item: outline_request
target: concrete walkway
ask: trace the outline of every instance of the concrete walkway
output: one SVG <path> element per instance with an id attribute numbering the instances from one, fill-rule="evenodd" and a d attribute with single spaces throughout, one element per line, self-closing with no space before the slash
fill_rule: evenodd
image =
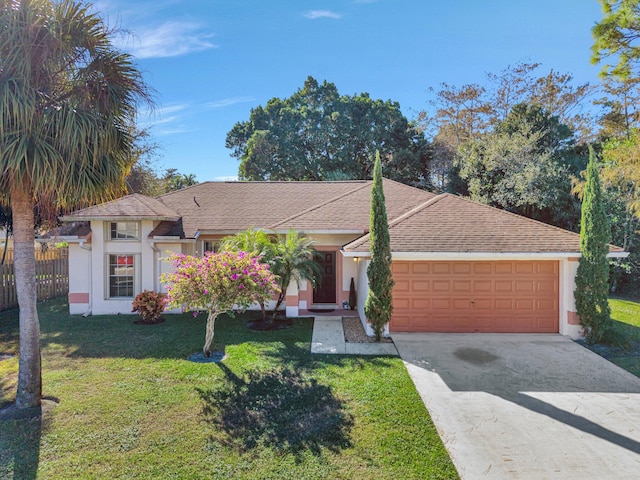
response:
<path id="1" fill-rule="evenodd" d="M 311 349 L 311 353 L 328 354 L 374 355 L 379 356 L 390 355 L 397 356 L 398 354 L 396 347 L 393 343 L 347 343 L 345 340 L 342 320 L 342 316 L 315 316 L 314 320 Z"/>
<path id="2" fill-rule="evenodd" d="M 462 334 L 394 334 L 393 339 L 406 366 L 462 479 L 615 479 L 640 479 L 640 379 L 565 337 L 558 335 Z"/>

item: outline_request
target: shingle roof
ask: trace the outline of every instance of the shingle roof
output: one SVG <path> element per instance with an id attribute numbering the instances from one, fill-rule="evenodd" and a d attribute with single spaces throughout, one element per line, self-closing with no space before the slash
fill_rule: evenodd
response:
<path id="1" fill-rule="evenodd" d="M 304 232 L 332 231 L 367 232 L 369 228 L 369 217 L 371 181 L 344 181 L 340 182 L 206 182 L 153 199 L 139 194 L 133 194 L 111 202 L 75 212 L 63 219 L 67 221 L 96 219 L 145 218 L 161 220 L 149 236 L 173 236 L 181 238 L 195 238 L 198 233 L 232 233 L 252 227 L 281 231 L 292 228 Z M 497 253 L 578 253 L 580 249 L 579 235 L 559 228 L 449 194 L 437 195 L 385 179 L 384 186 L 390 230 L 392 252 Z M 369 234 L 364 236 L 343 247 L 348 252 L 369 252 Z M 611 252 L 622 252 L 619 247 L 611 247 Z"/>
<path id="2" fill-rule="evenodd" d="M 369 231 L 370 199 L 372 182 L 368 182 L 363 185 L 341 196 L 324 202 L 304 211 L 291 216 L 272 226 L 275 230 L 292 229 L 303 231 L 331 230 Z M 417 205 L 436 196 L 432 193 L 421 190 L 393 181 L 385 179 L 383 184 L 388 219 L 392 219 L 400 216 L 410 211 Z"/>
<path id="3" fill-rule="evenodd" d="M 79 221 L 65 224 L 50 230 L 39 237 L 43 239 L 50 238 L 72 237 L 83 238 L 88 238 L 91 233 L 90 221 Z"/>
<path id="4" fill-rule="evenodd" d="M 449 194 L 442 194 L 424 203 L 405 215 L 390 222 L 390 239 L 392 252 L 435 252 L 458 253 L 470 252 L 491 253 L 532 253 L 547 252 L 578 253 L 580 249 L 580 236 L 575 233 L 537 221 Z M 344 250 L 350 252 L 370 252 L 369 235 L 365 235 L 345 246 Z M 612 247 L 612 251 L 623 251 L 617 247 Z"/>
<path id="5" fill-rule="evenodd" d="M 149 233 L 148 238 L 159 237 L 177 237 L 182 239 L 185 238 L 182 219 L 175 221 L 162 221 Z"/>
<path id="6" fill-rule="evenodd" d="M 251 227 L 282 230 L 295 228 L 301 231 L 320 230 L 334 230 L 367 231 L 369 223 L 369 198 L 372 181 L 319 182 L 207 182 L 160 196 L 158 200 L 182 216 L 185 236 L 192 239 L 197 232 L 226 232 L 240 231 Z M 390 180 L 384 180 L 384 187 L 389 209 L 399 215 L 408 211 L 421 202 L 434 195 Z"/>
<path id="7" fill-rule="evenodd" d="M 181 216 L 158 200 L 147 196 L 135 193 L 119 198 L 115 200 L 76 211 L 62 218 L 65 221 L 95 220 L 106 219 L 145 219 L 168 220 L 177 220 Z"/>

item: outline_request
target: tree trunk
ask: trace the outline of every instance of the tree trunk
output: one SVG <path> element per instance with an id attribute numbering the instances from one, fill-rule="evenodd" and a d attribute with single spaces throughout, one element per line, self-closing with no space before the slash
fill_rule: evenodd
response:
<path id="1" fill-rule="evenodd" d="M 218 315 L 218 313 L 214 311 L 209 311 L 206 326 L 206 334 L 205 343 L 203 349 L 204 356 L 208 359 L 211 355 L 210 347 L 213 343 L 214 339 L 214 331 L 215 321 Z"/>
<path id="2" fill-rule="evenodd" d="M 15 186 L 11 189 L 10 198 L 13 222 L 14 254 L 15 282 L 19 307 L 19 370 L 16 403 L 17 408 L 30 408 L 40 405 L 42 394 L 41 363 L 40 346 L 39 342 L 40 332 L 37 310 L 37 299 L 36 276 L 34 243 L 35 239 L 34 224 L 34 201 L 31 188 L 23 186 Z"/>

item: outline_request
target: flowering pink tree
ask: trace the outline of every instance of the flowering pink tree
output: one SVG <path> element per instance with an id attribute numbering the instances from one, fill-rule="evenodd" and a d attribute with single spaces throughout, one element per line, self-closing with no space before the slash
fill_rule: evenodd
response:
<path id="1" fill-rule="evenodd" d="M 179 254 L 172 254 L 168 260 L 174 267 L 174 272 L 162 274 L 161 281 L 167 284 L 168 296 L 168 305 L 173 308 L 182 308 L 186 311 L 193 311 L 195 317 L 198 311 L 207 311 L 206 339 L 203 350 L 205 356 L 210 357 L 210 348 L 214 339 L 214 327 L 216 318 L 223 313 L 231 313 L 236 309 L 242 311 L 255 304 L 266 301 L 279 291 L 276 281 L 267 264 L 260 263 L 260 257 L 253 257 L 243 252 L 226 252 L 216 253 L 208 252 L 201 258 Z"/>

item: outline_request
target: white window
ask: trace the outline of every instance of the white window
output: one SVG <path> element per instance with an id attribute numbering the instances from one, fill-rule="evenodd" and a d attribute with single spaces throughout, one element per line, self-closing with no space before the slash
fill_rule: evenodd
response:
<path id="1" fill-rule="evenodd" d="M 139 240 L 139 222 L 111 222 L 109 230 L 109 240 Z"/>
<path id="2" fill-rule="evenodd" d="M 134 293 L 136 256 L 131 254 L 110 254 L 108 257 L 108 280 L 107 284 L 108 298 L 134 298 Z"/>

